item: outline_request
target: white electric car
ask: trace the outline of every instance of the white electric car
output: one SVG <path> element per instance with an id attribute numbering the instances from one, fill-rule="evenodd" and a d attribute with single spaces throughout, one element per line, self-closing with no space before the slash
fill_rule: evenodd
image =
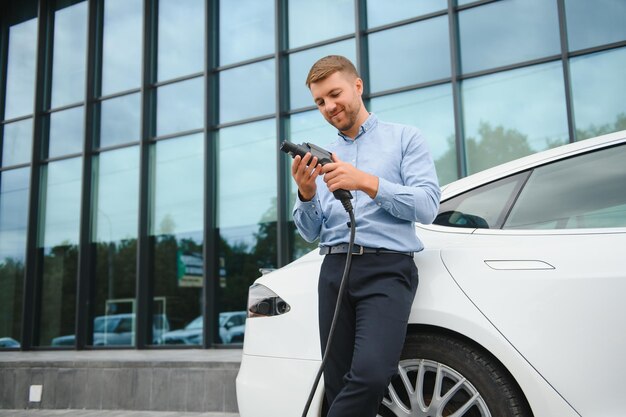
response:
<path id="1" fill-rule="evenodd" d="M 420 279 L 401 362 L 380 408 L 379 416 L 532 417 L 616 417 L 625 415 L 626 337 L 626 130 L 538 153 L 453 182 L 444 188 L 440 212 L 434 225 L 418 225 L 415 229 L 427 248 L 415 256 Z M 244 352 L 236 386 L 240 417 L 300 417 L 321 359 L 317 323 L 317 280 L 322 257 L 315 251 L 280 269 L 258 279 L 250 289 Z M 308 416 L 319 416 L 323 387 L 321 383 Z"/>

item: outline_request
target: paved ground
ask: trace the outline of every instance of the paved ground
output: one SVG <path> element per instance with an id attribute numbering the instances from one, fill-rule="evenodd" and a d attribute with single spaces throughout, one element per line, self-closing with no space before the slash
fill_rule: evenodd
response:
<path id="1" fill-rule="evenodd" d="M 101 410 L 0 410 L 0 417 L 239 417 L 239 414 L 227 413 L 219 413 L 209 412 L 205 413 L 183 412 L 173 412 L 169 411 L 165 412 L 149 411 Z"/>

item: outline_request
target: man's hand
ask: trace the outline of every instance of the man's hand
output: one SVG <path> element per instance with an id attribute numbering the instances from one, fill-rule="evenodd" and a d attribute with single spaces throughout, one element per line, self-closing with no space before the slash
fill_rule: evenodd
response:
<path id="1" fill-rule="evenodd" d="M 324 179 L 330 191 L 333 192 L 338 189 L 353 190 L 360 190 L 365 192 L 370 198 L 374 199 L 378 191 L 378 177 L 372 175 L 360 170 L 348 163 L 341 161 L 334 152 L 332 155 L 333 162 L 325 164 L 321 171 L 324 175 Z"/>
<path id="2" fill-rule="evenodd" d="M 303 158 L 298 155 L 294 158 L 291 170 L 292 176 L 297 184 L 300 197 L 303 201 L 309 201 L 316 195 L 316 179 L 322 171 L 322 166 L 317 164 L 318 160 L 317 157 L 312 157 L 308 151 Z"/>

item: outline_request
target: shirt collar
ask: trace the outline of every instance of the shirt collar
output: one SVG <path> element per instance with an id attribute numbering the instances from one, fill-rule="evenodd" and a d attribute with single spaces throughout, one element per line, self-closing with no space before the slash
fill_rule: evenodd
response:
<path id="1" fill-rule="evenodd" d="M 377 123 L 378 119 L 374 113 L 369 113 L 369 116 L 364 123 L 360 126 L 359 131 L 354 140 L 358 139 L 361 135 L 367 132 L 375 127 Z M 353 142 L 353 140 L 345 135 L 340 131 L 338 131 L 338 135 L 345 141 L 349 142 Z"/>

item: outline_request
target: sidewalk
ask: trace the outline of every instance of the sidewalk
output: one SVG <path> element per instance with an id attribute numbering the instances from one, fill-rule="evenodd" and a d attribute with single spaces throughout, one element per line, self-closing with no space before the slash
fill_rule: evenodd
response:
<path id="1" fill-rule="evenodd" d="M 0 417 L 239 417 L 239 414 L 231 413 L 215 413 L 211 412 L 205 413 L 183 412 L 165 411 L 167 412 L 145 411 L 106 410 L 0 410 Z"/>

